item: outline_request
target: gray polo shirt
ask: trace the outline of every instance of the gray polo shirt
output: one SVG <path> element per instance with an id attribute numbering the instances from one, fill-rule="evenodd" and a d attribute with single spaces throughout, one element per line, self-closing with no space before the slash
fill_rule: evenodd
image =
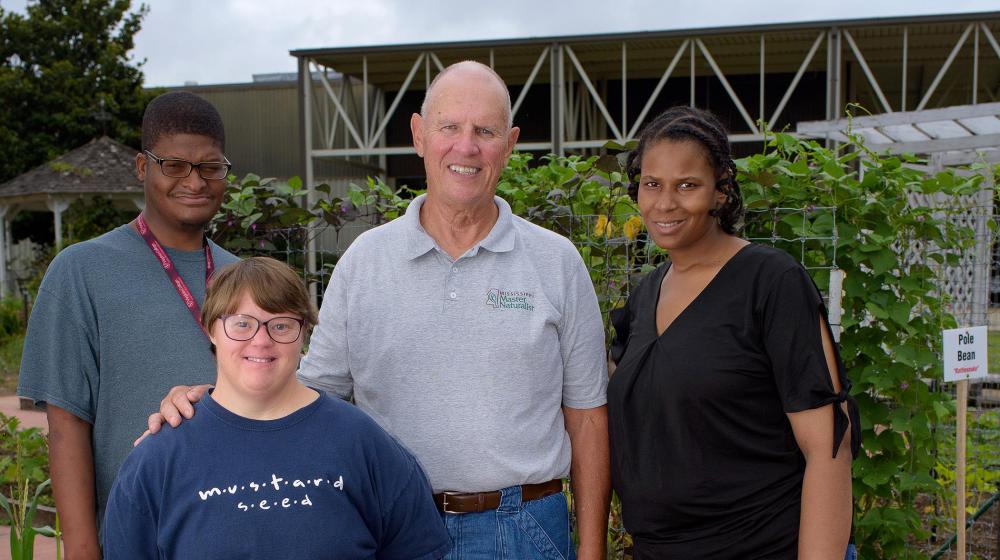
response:
<path id="1" fill-rule="evenodd" d="M 512 215 L 509 204 L 496 197 L 500 217 L 488 236 L 455 261 L 442 251 L 419 223 L 423 195 L 412 202 L 403 217 L 362 234 L 345 253 L 333 272 L 299 377 L 304 383 L 346 397 L 353 394 L 358 405 L 413 452 L 427 473 L 434 491 L 488 491 L 518 484 L 538 483 L 568 475 L 572 453 L 561 407 L 590 408 L 604 405 L 607 380 L 603 325 L 593 286 L 577 250 L 567 239 Z"/>

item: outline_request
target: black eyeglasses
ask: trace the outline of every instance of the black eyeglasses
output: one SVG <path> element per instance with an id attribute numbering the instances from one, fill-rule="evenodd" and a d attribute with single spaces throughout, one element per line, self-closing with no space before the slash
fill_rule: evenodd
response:
<path id="1" fill-rule="evenodd" d="M 229 315 L 220 315 L 219 319 L 223 321 L 224 333 L 231 339 L 237 341 L 246 341 L 252 339 L 263 324 L 267 333 L 274 342 L 288 344 L 297 341 L 301 333 L 304 320 L 291 317 L 275 317 L 267 321 L 262 321 L 250 315 L 240 314 L 233 314 Z"/>
<path id="2" fill-rule="evenodd" d="M 199 176 L 207 180 L 218 180 L 225 179 L 233 165 L 227 160 L 223 162 L 202 162 L 194 163 L 186 160 L 161 158 L 157 156 L 148 150 L 144 150 L 145 154 L 158 164 L 163 175 L 172 178 L 185 178 L 189 176 L 193 169 L 197 168 Z"/>

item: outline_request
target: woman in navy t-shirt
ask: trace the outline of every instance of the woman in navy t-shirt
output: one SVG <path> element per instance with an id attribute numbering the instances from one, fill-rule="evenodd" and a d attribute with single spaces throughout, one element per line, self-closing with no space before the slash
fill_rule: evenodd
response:
<path id="1" fill-rule="evenodd" d="M 288 266 L 269 258 L 253 258 L 225 267 L 212 279 L 201 315 L 218 362 L 216 388 L 196 405 L 197 415 L 177 428 L 146 438 L 127 458 L 112 489 L 103 527 L 104 554 L 107 559 L 202 558 L 320 559 L 367 558 L 404 559 L 444 557 L 451 545 L 424 475 L 414 458 L 365 414 L 345 402 L 322 394 L 297 382 L 295 374 L 306 333 L 316 323 L 316 314 L 301 280 Z"/>

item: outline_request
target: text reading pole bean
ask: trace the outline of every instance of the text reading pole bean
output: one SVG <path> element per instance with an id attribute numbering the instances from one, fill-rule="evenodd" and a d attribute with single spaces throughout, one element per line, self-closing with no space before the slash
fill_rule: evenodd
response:
<path id="1" fill-rule="evenodd" d="M 988 374 L 987 367 L 987 344 L 988 334 L 986 326 L 973 327 L 943 330 L 944 378 L 945 382 L 983 378 Z"/>

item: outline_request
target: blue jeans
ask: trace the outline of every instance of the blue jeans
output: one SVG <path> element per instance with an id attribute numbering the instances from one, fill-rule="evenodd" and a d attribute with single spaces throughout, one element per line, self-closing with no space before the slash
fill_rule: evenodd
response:
<path id="1" fill-rule="evenodd" d="M 845 556 L 845 560 L 857 560 L 858 558 L 857 552 L 855 544 L 851 543 L 848 546 Z"/>
<path id="2" fill-rule="evenodd" d="M 561 492 L 529 502 L 522 502 L 520 486 L 501 489 L 502 498 L 498 509 L 479 513 L 441 514 L 452 541 L 453 547 L 445 559 L 452 560 L 575 560 L 575 552 L 572 546 L 566 497 Z"/>

